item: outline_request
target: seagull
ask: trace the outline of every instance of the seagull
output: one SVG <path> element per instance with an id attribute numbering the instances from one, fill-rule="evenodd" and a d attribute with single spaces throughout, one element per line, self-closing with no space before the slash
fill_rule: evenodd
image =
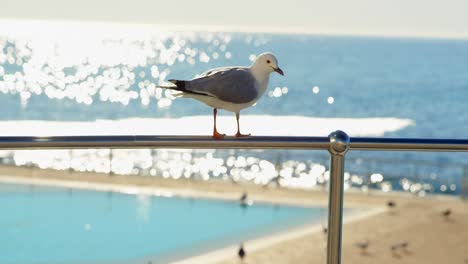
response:
<path id="1" fill-rule="evenodd" d="M 410 241 L 404 240 L 403 241 L 399 241 L 392 244 L 390 247 L 391 250 L 393 255 L 399 257 L 401 256 L 397 253 L 398 249 L 402 249 L 405 254 L 409 254 L 411 252 L 408 250 L 409 242 Z"/>
<path id="2" fill-rule="evenodd" d="M 325 235 L 327 235 L 328 231 L 327 227 L 322 227 L 322 233 Z"/>
<path id="3" fill-rule="evenodd" d="M 278 61 L 273 53 L 267 52 L 259 55 L 249 67 L 238 66 L 217 68 L 206 71 L 199 76 L 191 80 L 179 80 L 171 79 L 172 86 L 158 86 L 161 88 L 171 89 L 181 92 L 175 96 L 195 99 L 213 108 L 214 127 L 213 128 L 213 138 L 218 139 L 223 139 L 225 135 L 218 132 L 216 126 L 216 118 L 218 109 L 223 109 L 235 113 L 237 122 L 237 130 L 236 137 L 247 137 L 251 134 L 241 134 L 239 125 L 240 111 L 255 104 L 264 93 L 268 87 L 270 73 L 276 72 L 284 76 L 284 73 L 278 65 Z"/>
<path id="4" fill-rule="evenodd" d="M 370 243 L 369 240 L 365 240 L 363 241 L 358 242 L 357 241 L 356 246 L 361 249 L 361 254 L 363 254 L 363 255 L 367 253 L 367 248 L 368 248 Z"/>
<path id="5" fill-rule="evenodd" d="M 399 252 L 397 252 L 400 247 L 401 246 L 397 243 L 393 244 L 390 247 L 391 252 L 393 257 L 398 257 L 398 258 L 402 257 L 397 253 Z"/>
<path id="6" fill-rule="evenodd" d="M 390 200 L 387 202 L 387 206 L 390 208 L 396 207 L 396 203 L 392 200 Z"/>
<path id="7" fill-rule="evenodd" d="M 246 192 L 243 192 L 242 196 L 240 198 L 240 202 L 244 202 L 247 201 L 248 196 Z"/>
<path id="8" fill-rule="evenodd" d="M 444 216 L 447 220 L 449 218 L 452 212 L 451 209 L 447 209 L 445 210 L 441 213 L 443 217 Z"/>
<path id="9" fill-rule="evenodd" d="M 407 249 L 406 248 L 408 247 L 409 243 L 409 242 L 405 240 L 406 241 L 401 241 L 400 244 L 401 248 Z"/>
<path id="10" fill-rule="evenodd" d="M 388 200 L 387 203 L 386 203 L 389 209 L 389 211 L 387 211 L 391 214 L 392 214 L 396 213 L 392 210 L 394 210 L 395 207 L 396 209 L 396 202 L 392 200 Z"/>
<path id="11" fill-rule="evenodd" d="M 400 246 L 403 250 L 404 252 L 408 254 L 409 253 L 411 252 L 408 250 L 409 242 L 407 241 L 401 241 Z"/>
<path id="12" fill-rule="evenodd" d="M 248 195 L 247 192 L 244 192 L 240 198 L 239 201 L 241 207 L 245 207 L 244 208 L 249 206 L 253 204 L 253 202 L 252 201 L 248 199 Z"/>
<path id="13" fill-rule="evenodd" d="M 244 259 L 244 258 L 246 255 L 246 253 L 243 247 L 243 245 L 241 242 L 240 247 L 238 251 L 238 255 L 241 261 L 242 264 Z"/>

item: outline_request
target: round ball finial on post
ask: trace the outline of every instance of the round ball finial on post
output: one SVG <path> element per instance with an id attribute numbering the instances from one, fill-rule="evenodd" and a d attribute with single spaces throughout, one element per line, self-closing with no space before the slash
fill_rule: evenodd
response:
<path id="1" fill-rule="evenodd" d="M 327 264 L 341 264 L 342 225 L 343 213 L 344 170 L 345 155 L 350 146 L 350 138 L 345 132 L 338 130 L 329 134 L 329 140 L 330 166 L 329 201 L 328 229 L 327 250 Z"/>
<path id="2" fill-rule="evenodd" d="M 331 154 L 340 155 L 344 155 L 349 150 L 350 142 L 350 137 L 344 132 L 340 130 L 331 133 L 328 137 L 330 141 L 330 146 L 329 151 Z"/>

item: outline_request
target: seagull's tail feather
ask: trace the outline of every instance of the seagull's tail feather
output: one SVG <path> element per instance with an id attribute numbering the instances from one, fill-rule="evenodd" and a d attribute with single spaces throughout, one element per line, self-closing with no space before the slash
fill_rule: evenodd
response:
<path id="1" fill-rule="evenodd" d="M 180 91 L 182 91 L 177 84 L 178 82 L 182 82 L 183 81 L 171 80 L 167 80 L 170 82 L 174 84 L 176 86 L 168 85 L 161 85 L 155 86 L 159 88 L 170 89 Z"/>
<path id="2" fill-rule="evenodd" d="M 186 81 L 180 80 L 171 79 L 167 81 L 170 82 L 174 84 L 175 86 L 176 84 L 176 87 L 181 89 L 185 89 L 186 83 Z"/>
<path id="3" fill-rule="evenodd" d="M 206 93 L 198 92 L 187 89 L 186 88 L 187 81 L 181 80 L 176 80 L 172 79 L 167 81 L 169 82 L 175 85 L 176 86 L 163 86 L 161 85 L 156 87 L 170 89 L 178 91 L 185 93 L 200 95 L 207 96 L 213 96 L 211 95 Z"/>

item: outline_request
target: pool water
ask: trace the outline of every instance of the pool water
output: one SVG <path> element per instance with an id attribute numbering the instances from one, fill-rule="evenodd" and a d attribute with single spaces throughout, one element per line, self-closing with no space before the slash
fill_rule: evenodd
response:
<path id="1" fill-rule="evenodd" d="M 254 203 L 251 207 L 243 208 L 236 202 L 207 199 L 132 195 L 112 192 L 103 192 L 40 186 L 0 184 L 0 264 L 81 263 L 150 263 L 167 262 L 264 235 L 309 223 L 325 221 L 326 210 L 322 208 L 308 208 L 258 203 Z"/>

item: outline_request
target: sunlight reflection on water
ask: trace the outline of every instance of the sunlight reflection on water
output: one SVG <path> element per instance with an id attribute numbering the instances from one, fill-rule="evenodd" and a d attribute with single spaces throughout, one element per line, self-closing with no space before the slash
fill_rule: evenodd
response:
<path id="1" fill-rule="evenodd" d="M 154 102 L 159 109 L 169 109 L 173 104 L 174 97 L 171 92 L 155 87 L 165 82 L 169 75 L 174 74 L 174 66 L 189 67 L 196 65 L 210 65 L 217 61 L 222 65 L 228 65 L 238 57 L 244 56 L 246 60 L 253 61 L 257 55 L 250 50 L 244 54 L 233 48 L 232 42 L 234 38 L 250 47 L 259 47 L 268 43 L 268 38 L 258 34 L 235 35 L 231 33 L 162 31 L 149 27 L 141 27 L 63 24 L 45 25 L 3 23 L 0 28 L 0 93 L 18 95 L 22 106 L 26 108 L 34 96 L 46 96 L 50 99 L 69 100 L 87 106 L 100 102 L 112 102 L 126 106 L 133 102 L 146 106 Z M 139 174 L 164 177 L 209 179 L 215 178 L 251 181 L 260 184 L 277 181 L 280 185 L 294 187 L 326 186 L 328 177 L 325 167 L 326 162 L 293 160 L 279 162 L 270 156 L 260 158 L 251 153 L 233 154 L 190 151 L 180 152 L 140 150 L 73 150 L 32 152 L 18 151 L 0 156 L 8 158 L 12 156 L 15 164 L 37 166 L 41 168 L 53 168 L 62 170 L 93 171 L 106 173 Z M 385 192 L 393 189 L 385 174 L 383 180 L 374 182 L 365 174 L 347 173 L 347 186 L 365 186 L 367 180 Z M 335 105 L 335 97 L 329 96 L 326 85 L 309 83 L 313 94 L 331 108 Z M 426 185 L 403 175 L 399 182 L 403 190 L 419 193 L 430 188 Z M 268 97 L 277 101 L 298 91 L 283 84 L 269 88 Z M 455 190 L 457 185 L 447 182 L 436 188 L 442 192 Z M 327 95 L 320 97 L 319 93 Z"/>
<path id="2" fill-rule="evenodd" d="M 161 176 L 165 178 L 210 179 L 230 180 L 245 182 L 249 181 L 257 184 L 266 185 L 272 183 L 287 187 L 300 188 L 311 188 L 326 184 L 326 175 L 327 171 L 324 165 L 310 161 L 298 161 L 290 160 L 282 161 L 279 155 L 276 161 L 271 161 L 268 157 L 260 158 L 254 153 L 239 153 L 231 151 L 217 151 L 215 156 L 215 150 L 161 150 L 139 149 L 131 150 L 87 149 L 85 150 L 21 150 L 11 153 L 14 164 L 18 166 L 36 166 L 42 169 L 71 170 L 83 172 L 115 173 L 124 175 L 137 174 L 149 176 Z"/>
<path id="3" fill-rule="evenodd" d="M 175 63 L 185 63 L 190 64 L 207 63 L 223 54 L 225 59 L 230 59 L 232 54 L 228 49 L 232 37 L 227 33 L 190 33 L 149 30 L 133 33 L 123 30 L 115 34 L 101 34 L 104 29 L 74 28 L 73 32 L 62 32 L 65 36 L 56 36 L 63 29 L 57 26 L 44 28 L 42 34 L 18 35 L 13 34 L 0 36 L 0 93 L 20 94 L 22 105 L 26 106 L 31 96 L 43 94 L 50 98 L 62 99 L 67 98 L 89 106 L 95 100 L 106 102 L 117 102 L 127 106 L 131 100 L 139 99 L 143 105 L 149 104 L 151 98 L 155 97 L 160 108 L 168 107 L 174 98 L 154 87 L 163 83 L 171 72 L 171 66 Z M 81 35 L 79 41 L 74 35 Z"/>
<path id="4" fill-rule="evenodd" d="M 271 185 L 291 188 L 310 189 L 326 189 L 329 181 L 328 161 L 326 156 L 310 156 L 299 159 L 296 152 L 294 160 L 289 158 L 289 153 L 284 151 L 267 152 L 263 151 L 229 150 L 189 150 L 113 149 L 87 149 L 85 150 L 30 150 L 4 151 L 0 152 L 0 161 L 4 164 L 12 164 L 18 166 L 24 166 L 67 171 L 94 172 L 110 174 L 137 175 L 149 177 L 159 177 L 177 179 L 216 180 L 235 182 L 248 182 L 265 186 Z M 453 170 L 448 165 L 446 169 L 432 165 L 424 169 L 422 165 L 418 174 L 410 167 L 402 170 L 401 174 L 397 176 L 390 174 L 377 172 L 383 169 L 370 169 L 362 165 L 362 159 L 348 159 L 347 164 L 348 168 L 344 176 L 344 189 L 354 188 L 367 192 L 369 188 L 378 189 L 384 192 L 399 190 L 411 193 L 420 196 L 424 196 L 428 193 L 456 193 L 460 191 L 455 178 L 439 178 L 437 174 L 452 174 Z M 430 174 L 429 178 L 421 175 Z"/>

